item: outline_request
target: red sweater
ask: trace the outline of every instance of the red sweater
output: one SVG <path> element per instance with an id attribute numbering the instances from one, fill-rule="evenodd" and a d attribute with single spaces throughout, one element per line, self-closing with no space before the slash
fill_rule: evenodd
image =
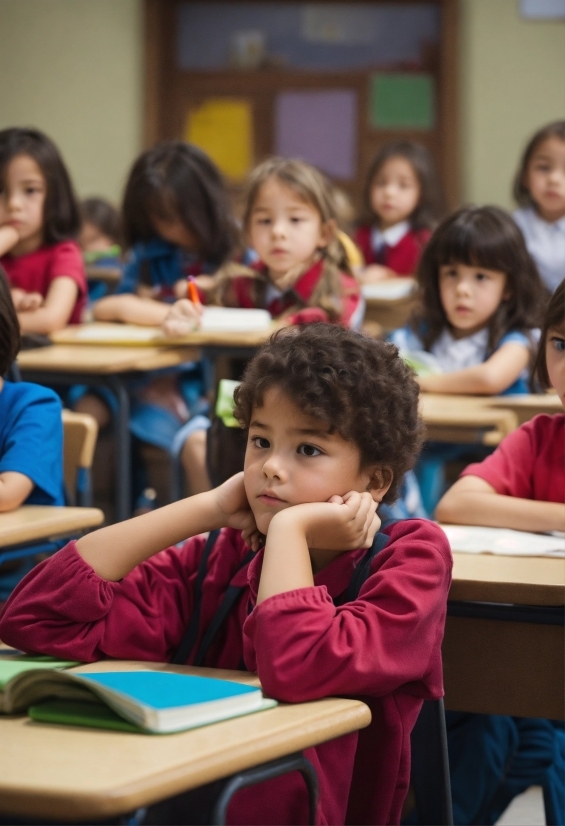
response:
<path id="1" fill-rule="evenodd" d="M 492 454 L 482 462 L 469 465 L 460 476 L 471 475 L 482 478 L 494 488 L 499 494 L 540 501 L 561 503 L 565 502 L 565 414 L 552 415 L 540 414 L 518 428 L 506 437 Z"/>
<path id="2" fill-rule="evenodd" d="M 205 666 L 237 669 L 243 656 L 248 670 L 257 671 L 266 694 L 286 702 L 303 702 L 331 695 L 359 696 L 370 705 L 374 719 L 368 728 L 305 751 L 315 767 L 321 784 L 317 824 L 363 823 L 374 824 L 398 823 L 410 776 L 410 734 L 424 699 L 443 695 L 441 649 L 452 563 L 447 539 L 437 524 L 422 520 L 408 520 L 388 527 L 389 543 L 375 558 L 371 572 L 355 601 L 336 608 L 332 600 L 344 592 L 363 550 L 344 553 L 315 576 L 315 585 L 276 595 L 255 606 L 262 563 L 262 551 L 245 567 L 235 574 L 248 550 L 236 530 L 223 529 L 212 551 L 203 587 L 201 621 L 196 650 L 230 582 L 246 589 L 205 657 Z M 194 585 L 205 540 L 200 536 L 187 541 L 180 550 L 172 546 L 146 561 L 117 583 L 100 578 L 76 551 L 74 542 L 32 570 L 13 592 L 0 617 L 0 639 L 20 649 L 86 661 L 108 658 L 169 661 L 179 644 L 193 608 Z M 303 780 L 294 773 L 238 793 L 229 809 L 230 824 L 290 824 L 307 822 L 308 798 Z"/>
<path id="3" fill-rule="evenodd" d="M 250 276 L 237 276 L 230 283 L 230 293 L 225 303 L 234 306 L 245 308 L 263 308 L 268 310 L 273 318 L 277 318 L 291 308 L 304 306 L 286 318 L 290 324 L 299 324 L 328 321 L 328 315 L 322 308 L 306 306 L 315 290 L 322 276 L 324 263 L 321 259 L 298 279 L 291 289 L 265 306 L 257 301 L 257 279 Z M 355 324 L 362 299 L 360 289 L 356 280 L 345 273 L 340 273 L 342 291 L 341 300 L 341 313 L 338 321 L 346 327 Z M 256 268 L 260 274 L 267 274 L 264 267 L 260 262 Z M 359 317 L 359 323 L 363 320 Z"/>
<path id="4" fill-rule="evenodd" d="M 393 246 L 386 245 L 377 256 L 371 244 L 372 226 L 365 225 L 358 228 L 354 236 L 355 243 L 359 246 L 364 257 L 366 264 L 381 264 L 391 269 L 399 275 L 408 276 L 415 275 L 422 251 L 431 236 L 430 229 L 410 230 Z"/>
<path id="5" fill-rule="evenodd" d="M 11 287 L 18 288 L 28 292 L 38 292 L 45 298 L 53 281 L 58 277 L 65 276 L 74 280 L 78 288 L 77 300 L 68 323 L 80 323 L 82 311 L 85 305 L 87 289 L 86 277 L 82 255 L 80 249 L 74 241 L 65 241 L 54 245 L 41 247 L 33 252 L 16 257 L 7 254 L 0 259 L 0 263 L 5 270 Z"/>

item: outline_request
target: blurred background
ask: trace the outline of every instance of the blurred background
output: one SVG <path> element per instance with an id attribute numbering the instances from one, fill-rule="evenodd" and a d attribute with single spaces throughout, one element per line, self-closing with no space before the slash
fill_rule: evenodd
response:
<path id="1" fill-rule="evenodd" d="M 324 168 L 358 204 L 366 167 L 376 148 L 394 136 L 407 135 L 426 144 L 436 156 L 451 207 L 464 202 L 511 204 L 510 183 L 525 140 L 541 125 L 565 115 L 565 20 L 559 17 L 560 0 L 456 0 L 323 3 L 275 2 L 192 2 L 186 0 L 0 0 L 0 126 L 34 126 L 46 132 L 60 148 L 82 198 L 94 193 L 118 201 L 129 165 L 140 150 L 161 138 L 186 137 L 203 146 L 220 165 L 236 193 L 249 167 L 272 151 L 302 156 Z"/>

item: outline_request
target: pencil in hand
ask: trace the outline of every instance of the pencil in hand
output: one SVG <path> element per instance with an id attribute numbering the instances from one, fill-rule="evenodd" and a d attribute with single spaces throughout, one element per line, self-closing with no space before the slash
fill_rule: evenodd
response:
<path id="1" fill-rule="evenodd" d="M 195 280 L 193 276 L 188 276 L 188 297 L 196 306 L 201 304 L 199 295 Z"/>

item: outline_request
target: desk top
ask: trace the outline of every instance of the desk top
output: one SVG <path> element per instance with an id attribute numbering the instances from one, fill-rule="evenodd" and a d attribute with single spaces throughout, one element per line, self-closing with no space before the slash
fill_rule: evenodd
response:
<path id="1" fill-rule="evenodd" d="M 454 552 L 453 580 L 449 594 L 449 600 L 496 602 L 546 606 L 562 605 L 565 601 L 565 560 L 561 558 L 504 556 L 500 555 L 464 553 Z"/>
<path id="2" fill-rule="evenodd" d="M 30 542 L 36 540 L 45 540 L 73 534 L 78 531 L 99 525 L 103 522 L 104 515 L 101 510 L 93 508 L 24 505 L 13 511 L 0 514 L 0 548 Z"/>
<path id="3" fill-rule="evenodd" d="M 126 346 L 144 347 L 207 346 L 236 347 L 258 347 L 267 340 L 276 327 L 274 323 L 268 330 L 254 331 L 195 331 L 180 337 L 164 337 L 158 328 L 108 322 L 93 322 L 86 324 L 69 326 L 50 335 L 53 342 L 58 344 L 105 347 Z"/>
<path id="4" fill-rule="evenodd" d="M 449 394 L 420 393 L 420 412 L 427 427 L 431 432 L 429 438 L 450 441 L 468 441 L 463 438 L 462 430 L 473 434 L 472 441 L 494 446 L 518 426 L 518 418 L 515 412 L 501 405 L 499 407 L 490 405 L 486 397 Z"/>
<path id="5" fill-rule="evenodd" d="M 51 346 L 24 351 L 19 354 L 17 362 L 22 372 L 27 371 L 85 373 L 107 375 L 133 371 L 145 371 L 175 366 L 185 362 L 200 359 L 198 348 L 173 346 L 168 347 L 130 346 L 107 346 L 85 345 L 79 347 L 75 345 L 56 344 Z"/>
<path id="6" fill-rule="evenodd" d="M 177 734 L 154 736 L 36 723 L 25 717 L 0 718 L 0 811 L 7 814 L 67 820 L 106 818 L 138 808 L 250 767 L 312 746 L 367 726 L 371 719 L 369 708 L 359 701 L 330 698 L 301 704 L 286 705 Z M 228 679 L 258 685 L 256 676 L 240 672 L 146 663 L 127 663 L 112 661 L 83 666 L 80 670 L 95 671 L 122 668 L 164 669 Z"/>

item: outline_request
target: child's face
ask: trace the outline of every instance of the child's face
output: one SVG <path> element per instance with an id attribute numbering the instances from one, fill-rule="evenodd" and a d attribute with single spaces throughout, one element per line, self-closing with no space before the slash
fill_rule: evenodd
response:
<path id="1" fill-rule="evenodd" d="M 197 252 L 199 248 L 199 243 L 195 236 L 175 214 L 167 218 L 154 216 L 151 217 L 151 223 L 157 235 L 162 239 L 180 247 L 189 252 Z"/>
<path id="2" fill-rule="evenodd" d="M 260 532 L 266 534 L 271 520 L 276 513 L 291 506 L 313 502 L 324 502 L 334 495 L 342 495 L 353 490 L 363 492 L 369 488 L 372 478 L 371 472 L 362 470 L 360 451 L 356 445 L 335 433 L 329 433 L 325 423 L 302 412 L 281 389 L 274 387 L 265 392 L 263 405 L 253 410 L 245 458 L 244 479 L 246 494 Z"/>
<path id="3" fill-rule="evenodd" d="M 565 141 L 555 137 L 551 137 L 539 144 L 532 157 L 527 168 L 524 182 L 542 218 L 550 222 L 558 220 L 565 215 Z"/>
<path id="4" fill-rule="evenodd" d="M 81 227 L 79 238 L 79 244 L 83 252 L 101 252 L 108 250 L 114 246 L 114 242 L 95 225 L 85 220 Z"/>
<path id="5" fill-rule="evenodd" d="M 562 404 L 565 409 L 565 330 L 555 328 L 548 331 L 546 347 L 546 359 L 547 369 L 550 381 L 559 396 Z"/>
<path id="6" fill-rule="evenodd" d="M 39 166 L 33 158 L 28 155 L 23 154 L 15 157 L 8 164 L 5 175 L 5 184 L 0 193 L 0 225 L 12 225 L 18 232 L 21 240 L 10 251 L 14 254 L 19 255 L 33 251 L 41 246 L 43 238 L 43 214 L 47 188 L 45 178 Z"/>
<path id="7" fill-rule="evenodd" d="M 440 266 L 439 277 L 440 297 L 444 311 L 456 337 L 466 337 L 482 329 L 487 325 L 502 301 L 509 297 L 506 274 L 500 271 L 459 264 Z"/>
<path id="8" fill-rule="evenodd" d="M 301 265 L 308 265 L 313 259 L 316 251 L 327 246 L 331 237 L 330 227 L 323 224 L 320 214 L 314 206 L 304 200 L 292 189 L 281 182 L 275 177 L 270 177 L 260 188 L 250 215 L 249 228 L 249 237 L 251 245 L 268 268 L 270 277 L 274 283 L 284 289 L 291 286 L 284 277 L 296 268 L 296 279 L 301 273 Z"/>
<path id="9" fill-rule="evenodd" d="M 380 220 L 380 227 L 385 229 L 409 218 L 416 208 L 420 199 L 421 189 L 416 173 L 408 160 L 402 157 L 398 156 L 389 158 L 381 167 L 372 181 L 370 192 L 370 202 L 373 210 Z"/>

